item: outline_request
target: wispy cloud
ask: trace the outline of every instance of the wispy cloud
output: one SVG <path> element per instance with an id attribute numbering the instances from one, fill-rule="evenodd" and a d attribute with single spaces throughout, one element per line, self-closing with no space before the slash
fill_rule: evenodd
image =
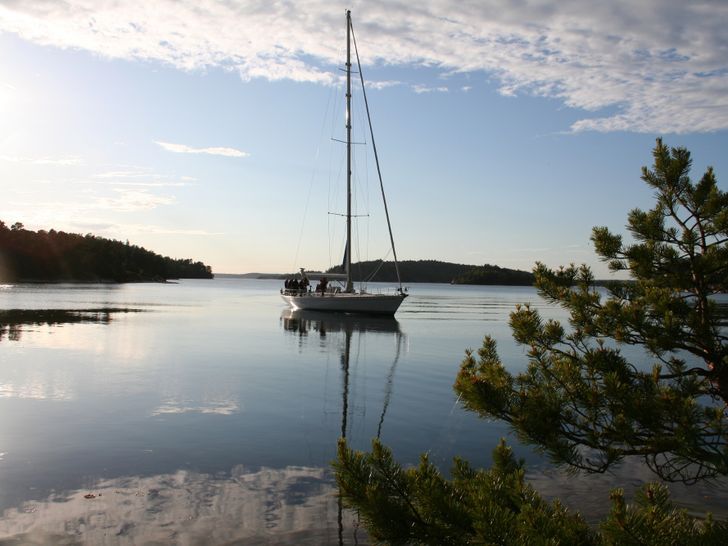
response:
<path id="1" fill-rule="evenodd" d="M 228 157 L 247 157 L 251 154 L 234 148 L 226 147 L 212 147 L 196 148 L 188 146 L 188 145 L 156 141 L 157 144 L 166 150 L 175 153 L 198 154 L 218 155 Z"/>
<path id="2" fill-rule="evenodd" d="M 167 227 L 154 224 L 120 223 L 111 223 L 100 221 L 85 221 L 77 222 L 71 222 L 71 226 L 76 230 L 83 232 L 90 230 L 102 234 L 115 234 L 136 235 L 143 234 L 166 235 L 205 236 L 217 236 L 224 235 L 224 232 L 213 232 L 202 229 L 196 229 Z"/>
<path id="3" fill-rule="evenodd" d="M 418 94 L 438 92 L 439 93 L 446 93 L 449 91 L 448 87 L 443 86 L 435 87 L 431 87 L 420 84 L 416 84 L 412 86 L 413 91 Z"/>
<path id="4" fill-rule="evenodd" d="M 217 236 L 226 234 L 223 232 L 213 232 L 202 229 L 184 229 L 160 226 L 156 225 L 128 224 L 124 226 L 124 231 L 130 231 L 134 233 L 146 233 L 164 235 L 179 235 L 202 236 Z"/>
<path id="5" fill-rule="evenodd" d="M 403 82 L 396 80 L 383 80 L 379 81 L 375 81 L 367 82 L 366 85 L 367 89 L 375 89 L 379 90 L 402 85 Z"/>
<path id="6" fill-rule="evenodd" d="M 137 169 L 135 170 L 126 170 L 108 171 L 94 175 L 94 178 L 109 179 L 134 178 L 161 178 L 163 175 L 152 173 L 147 170 Z"/>
<path id="7" fill-rule="evenodd" d="M 118 187 L 140 187 L 149 188 L 172 187 L 184 187 L 192 185 L 190 182 L 182 181 L 140 181 L 106 180 L 101 181 L 99 180 L 78 180 L 77 183 L 86 184 L 97 184 Z"/>
<path id="8" fill-rule="evenodd" d="M 562 245 L 555 247 L 536 247 L 514 248 L 510 248 L 507 252 L 516 253 L 536 253 L 569 251 L 592 252 L 584 244 L 570 244 L 568 245 Z"/>
<path id="9" fill-rule="evenodd" d="M 133 169 L 131 170 L 125 170 L 107 171 L 93 175 L 91 179 L 77 180 L 76 183 L 99 184 L 118 186 L 139 187 L 180 187 L 189 186 L 196 180 L 194 177 L 184 176 L 176 178 L 170 175 L 155 173 L 147 169 Z"/>
<path id="10" fill-rule="evenodd" d="M 523 248 L 510 248 L 508 251 L 512 253 L 538 253 L 549 252 L 553 250 L 551 247 L 527 247 Z"/>
<path id="11" fill-rule="evenodd" d="M 174 203 L 175 199 L 170 196 L 166 196 L 156 195 L 143 190 L 128 190 L 116 189 L 116 197 L 106 197 L 98 198 L 88 205 L 92 208 L 97 209 L 106 209 L 121 212 L 132 212 L 153 209 L 163 205 L 168 205 Z"/>
<path id="12" fill-rule="evenodd" d="M 4 204 L 9 208 L 0 212 L 5 217 L 16 218 L 18 214 L 28 216 L 27 212 L 31 211 L 32 220 L 25 220 L 31 223 L 44 223 L 45 219 L 57 218 L 66 221 L 77 220 L 81 217 L 88 221 L 88 215 L 98 212 L 134 212 L 154 209 L 161 206 L 173 204 L 176 198 L 170 196 L 154 194 L 144 189 L 114 188 L 111 195 L 98 196 L 93 192 L 89 192 L 83 200 L 76 199 L 72 201 L 67 200 L 49 201 L 37 200 L 30 202 L 15 201 Z"/>
<path id="13" fill-rule="evenodd" d="M 89 233 L 114 239 L 125 239 L 148 235 L 199 237 L 217 237 L 225 235 L 225 233 L 193 228 L 178 228 L 153 224 L 110 222 L 101 215 L 95 216 L 92 209 L 85 209 L 81 220 L 79 214 L 74 215 L 66 211 L 53 210 L 45 209 L 35 211 L 31 214 L 24 214 L 19 212 L 9 217 L 22 221 L 28 229 L 54 229 L 71 233 Z"/>
<path id="14" fill-rule="evenodd" d="M 427 67 L 443 75 L 466 73 L 496 82 L 504 95 L 529 95 L 553 98 L 585 113 L 570 129 L 577 131 L 703 132 L 728 129 L 728 67 L 727 46 L 728 3 L 721 1 L 689 2 L 682 0 L 611 0 L 564 0 L 559 2 L 482 0 L 460 2 L 454 10 L 451 2 L 424 0 L 415 4 L 405 0 L 363 2 L 357 7 L 355 23 L 364 65 L 411 66 Z M 113 0 L 49 2 L 28 0 L 0 6 L 0 29 L 40 44 L 85 49 L 110 58 L 155 60 L 186 70 L 217 66 L 236 71 L 245 79 L 290 80 L 326 84 L 339 81 L 334 69 L 340 65 L 340 38 L 343 13 L 324 2 L 267 2 L 206 0 L 186 4 L 171 0 L 117 2 Z"/>
<path id="15" fill-rule="evenodd" d="M 5 110 L 12 107 L 11 105 L 17 97 L 19 93 L 17 87 L 11 84 L 6 82 L 0 81 L 0 109 Z"/>
<path id="16" fill-rule="evenodd" d="M 273 54 L 263 53 L 252 57 L 243 64 L 238 65 L 238 72 L 243 80 L 248 81 L 258 78 L 266 79 L 271 81 L 290 80 L 301 82 L 324 84 L 333 84 L 339 81 L 339 77 L 329 72 L 308 64 L 302 60 L 283 54 L 279 56 Z"/>
<path id="17" fill-rule="evenodd" d="M 78 157 L 33 157 L 13 156 L 1 155 L 0 160 L 10 162 L 21 163 L 25 163 L 39 165 L 75 166 L 83 164 L 83 160 Z"/>

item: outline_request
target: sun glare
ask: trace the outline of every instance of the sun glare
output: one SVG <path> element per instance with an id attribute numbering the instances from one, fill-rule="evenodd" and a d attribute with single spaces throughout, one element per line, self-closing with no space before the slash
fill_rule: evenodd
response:
<path id="1" fill-rule="evenodd" d="M 3 114 L 11 112 L 11 108 L 16 96 L 17 92 L 17 88 L 9 83 L 0 82 L 0 114 Z"/>

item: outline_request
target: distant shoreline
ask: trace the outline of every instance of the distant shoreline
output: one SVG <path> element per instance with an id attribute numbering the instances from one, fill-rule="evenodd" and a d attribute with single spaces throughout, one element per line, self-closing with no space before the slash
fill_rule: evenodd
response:
<path id="1" fill-rule="evenodd" d="M 279 280 L 292 277 L 293 274 L 265 273 L 258 273 L 254 272 L 252 273 L 215 273 L 215 278 L 241 278 L 264 279 L 277 279 Z"/>
<path id="2" fill-rule="evenodd" d="M 285 274 L 283 273 L 265 273 L 252 272 L 248 273 L 215 273 L 215 278 L 231 278 L 261 280 L 283 280 L 296 276 L 292 273 Z M 533 284 L 509 284 L 487 283 L 455 283 L 448 281 L 411 281 L 403 280 L 403 283 L 410 284 L 447 284 L 463 286 L 533 286 Z M 615 283 L 627 283 L 634 282 L 629 280 L 609 279 L 596 279 L 593 284 L 602 287 Z M 390 283 L 395 281 L 377 281 L 371 281 L 372 282 Z"/>

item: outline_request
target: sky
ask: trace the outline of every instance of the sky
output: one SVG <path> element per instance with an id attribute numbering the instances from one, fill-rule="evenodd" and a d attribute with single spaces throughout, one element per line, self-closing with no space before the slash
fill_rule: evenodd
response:
<path id="1" fill-rule="evenodd" d="M 642 165 L 650 166 L 656 137 L 692 151 L 694 180 L 713 165 L 722 190 L 728 187 L 728 4 L 725 0 L 558 1 L 337 1 L 127 0 L 0 0 L 0 221 L 21 222 L 29 229 L 56 229 L 126 240 L 171 257 L 202 260 L 219 273 L 289 272 L 301 267 L 320 270 L 341 262 L 344 241 L 345 181 L 343 86 L 346 8 L 351 9 L 390 215 L 399 259 L 432 259 L 530 270 L 537 260 L 552 266 L 587 263 L 600 278 L 608 275 L 588 240 L 593 226 L 605 226 L 622 234 L 629 210 L 653 206 L 653 194 L 640 179 Z M 392 259 L 376 173 L 364 126 L 360 90 L 355 90 L 352 116 L 355 129 L 355 198 L 354 259 Z"/>

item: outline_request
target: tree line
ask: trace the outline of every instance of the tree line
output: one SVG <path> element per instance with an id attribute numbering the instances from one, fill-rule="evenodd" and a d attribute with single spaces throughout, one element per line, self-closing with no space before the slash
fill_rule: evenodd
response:
<path id="1" fill-rule="evenodd" d="M 211 266 L 189 259 L 175 259 L 163 256 L 139 246 L 90 234 L 84 235 L 53 230 L 34 231 L 25 229 L 22 223 L 17 222 L 9 227 L 0 220 L 0 282 L 37 281 L 41 282 L 78 281 L 131 282 L 160 281 L 182 278 L 213 278 Z"/>
<path id="2" fill-rule="evenodd" d="M 434 260 L 407 260 L 398 262 L 400 274 L 403 282 L 414 282 L 495 285 L 530 286 L 535 281 L 532 273 L 524 271 L 509 269 L 487 264 L 480 266 L 453 263 Z M 397 282 L 397 277 L 393 261 L 364 261 L 352 264 L 352 274 L 354 282 Z M 344 272 L 343 266 L 336 266 L 325 272 L 339 274 Z"/>

